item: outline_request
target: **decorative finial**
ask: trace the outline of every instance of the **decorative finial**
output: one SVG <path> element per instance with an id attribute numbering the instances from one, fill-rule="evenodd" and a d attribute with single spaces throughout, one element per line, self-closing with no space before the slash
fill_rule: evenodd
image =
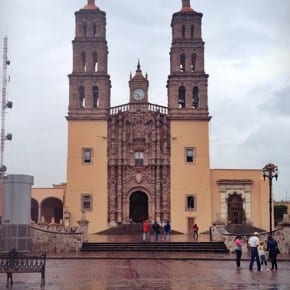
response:
<path id="1" fill-rule="evenodd" d="M 87 10 L 92 10 L 99 9 L 95 4 L 95 0 L 88 0 L 88 2 L 86 6 L 83 8 Z"/>
<path id="2" fill-rule="evenodd" d="M 190 8 L 190 0 L 182 0 L 182 7 L 185 8 Z"/>
<path id="3" fill-rule="evenodd" d="M 182 0 L 182 7 L 181 12 L 189 12 L 191 13 L 195 11 L 191 8 L 190 1 L 191 0 Z"/>
<path id="4" fill-rule="evenodd" d="M 137 71 L 141 71 L 141 69 L 140 60 L 138 58 Z"/>

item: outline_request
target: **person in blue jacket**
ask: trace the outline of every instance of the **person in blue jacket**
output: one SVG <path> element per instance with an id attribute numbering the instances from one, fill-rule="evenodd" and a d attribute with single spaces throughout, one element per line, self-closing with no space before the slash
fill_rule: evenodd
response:
<path id="1" fill-rule="evenodd" d="M 278 245 L 276 239 L 275 241 L 271 235 L 268 236 L 267 245 L 267 250 L 269 253 L 269 257 L 271 261 L 272 264 L 271 271 L 273 271 L 273 272 L 277 271 L 277 255 L 279 252 L 279 250 Z"/>

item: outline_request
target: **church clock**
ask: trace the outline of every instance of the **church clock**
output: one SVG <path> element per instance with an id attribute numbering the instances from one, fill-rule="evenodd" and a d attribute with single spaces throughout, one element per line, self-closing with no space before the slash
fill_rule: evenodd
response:
<path id="1" fill-rule="evenodd" d="M 133 93 L 133 98 L 138 101 L 143 99 L 145 95 L 144 91 L 142 89 L 138 88 L 134 90 Z"/>

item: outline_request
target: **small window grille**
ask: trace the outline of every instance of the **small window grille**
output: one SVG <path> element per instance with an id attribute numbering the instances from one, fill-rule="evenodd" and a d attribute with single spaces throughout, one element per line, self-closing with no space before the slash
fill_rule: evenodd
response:
<path id="1" fill-rule="evenodd" d="M 92 198 L 90 194 L 83 194 L 81 197 L 81 201 L 82 209 L 80 210 L 84 211 L 88 211 L 92 210 Z"/>
<path id="2" fill-rule="evenodd" d="M 92 149 L 83 149 L 83 163 L 88 164 L 88 163 L 92 163 Z"/>
<path id="3" fill-rule="evenodd" d="M 144 157 L 144 153 L 142 152 L 135 152 L 135 166 L 143 166 Z"/>

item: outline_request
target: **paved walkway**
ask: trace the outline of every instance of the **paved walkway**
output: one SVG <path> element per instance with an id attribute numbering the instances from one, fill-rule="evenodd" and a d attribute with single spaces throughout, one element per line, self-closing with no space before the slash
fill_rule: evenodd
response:
<path id="1" fill-rule="evenodd" d="M 237 270 L 233 261 L 205 261 L 183 260 L 165 260 L 119 259 L 115 260 L 109 259 L 49 259 L 47 263 L 46 280 L 46 284 L 43 290 L 104 290 L 131 289 L 186 290 L 198 289 L 203 290 L 236 290 L 240 289 L 271 290 L 290 290 L 290 262 L 279 263 L 277 272 L 266 271 L 262 272 L 252 271 L 248 271 L 248 262 L 242 262 L 242 270 Z M 11 289 L 16 290 L 31 290 L 40 289 L 40 273 L 34 273 L 32 274 L 14 274 L 14 283 Z M 5 274 L 0 274 L 0 289 L 5 289 L 6 278 Z"/>
<path id="2" fill-rule="evenodd" d="M 142 289 L 175 290 L 243 290 L 247 289 L 260 290 L 290 290 L 290 255 L 279 255 L 278 265 L 279 269 L 275 272 L 268 271 L 258 272 L 255 267 L 253 272 L 248 270 L 249 258 L 245 253 L 242 258 L 242 269 L 237 270 L 235 264 L 235 257 L 234 253 L 222 254 L 178 253 L 155 252 L 73 252 L 69 253 L 48 253 L 46 269 L 46 285 L 41 290 L 138 290 Z M 11 290 L 31 290 L 40 289 L 40 273 L 13 274 L 14 282 Z M 126 241 L 140 239 L 140 237 L 121 237 L 95 236 L 94 240 L 101 241 L 115 240 Z M 0 274 L 0 290 L 6 289 L 6 274 Z M 175 241 L 182 241 L 186 236 L 171 237 Z M 199 241 L 205 241 L 206 237 L 200 236 Z M 190 235 L 187 239 L 191 239 Z"/>

